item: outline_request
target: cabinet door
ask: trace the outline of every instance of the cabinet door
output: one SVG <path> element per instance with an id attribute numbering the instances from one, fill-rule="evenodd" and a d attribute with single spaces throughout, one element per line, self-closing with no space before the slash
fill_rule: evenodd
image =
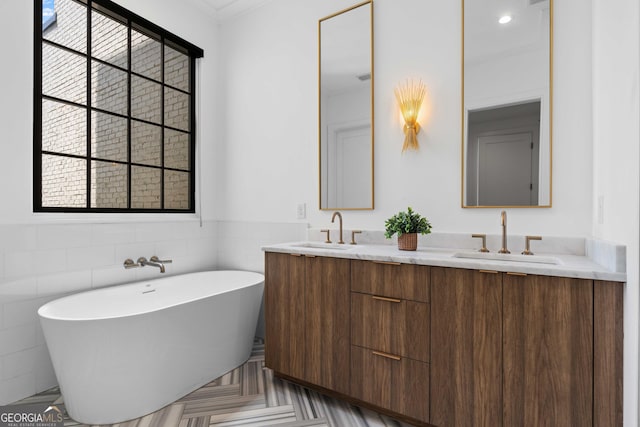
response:
<path id="1" fill-rule="evenodd" d="M 624 283 L 595 281 L 594 286 L 594 421 L 594 427 L 623 427 L 623 327 Z"/>
<path id="2" fill-rule="evenodd" d="M 432 386 L 431 401 L 431 424 L 442 427 L 471 426 L 497 427 L 502 425 L 502 274 L 486 273 L 470 270 L 431 267 L 431 382 Z"/>
<path id="3" fill-rule="evenodd" d="M 305 276 L 305 258 L 288 254 L 273 253 L 267 252 L 265 256 L 265 287 L 264 292 L 265 332 L 265 365 L 279 373 L 300 379 L 304 379 L 304 365 L 305 361 L 304 346 L 305 331 L 304 326 L 305 308 L 304 304 Z"/>
<path id="4" fill-rule="evenodd" d="M 591 280 L 538 276 L 518 276 L 505 274 L 503 279 L 504 321 L 504 425 L 512 427 L 567 426 L 583 427 L 592 425 L 593 383 L 593 285 Z"/>
<path id="5" fill-rule="evenodd" d="M 324 257 L 306 257 L 305 314 L 305 349 L 306 353 L 305 368 L 305 380 L 325 388 L 347 394 L 349 393 L 350 349 L 350 325 L 349 321 L 350 311 L 350 260 Z"/>

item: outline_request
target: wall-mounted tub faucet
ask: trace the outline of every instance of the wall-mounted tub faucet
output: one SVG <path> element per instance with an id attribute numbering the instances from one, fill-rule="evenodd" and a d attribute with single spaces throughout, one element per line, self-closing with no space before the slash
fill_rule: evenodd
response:
<path id="1" fill-rule="evenodd" d="M 163 265 L 172 263 L 172 260 L 170 259 L 160 260 L 157 256 L 153 255 L 149 260 L 149 261 L 163 264 Z"/>
<path id="2" fill-rule="evenodd" d="M 157 256 L 153 256 L 148 260 L 144 257 L 142 257 L 138 258 L 137 263 L 141 266 L 152 266 L 157 267 L 160 269 L 160 273 L 165 273 L 165 264 L 170 262 L 171 264 L 172 260 L 159 260 Z"/>
<path id="3" fill-rule="evenodd" d="M 123 265 L 125 269 L 137 268 L 147 266 L 147 265 L 157 267 L 159 268 L 161 273 L 165 273 L 165 264 L 172 263 L 172 260 L 169 259 L 165 260 L 160 260 L 157 256 L 153 255 L 148 261 L 145 257 L 139 257 L 136 263 L 130 258 L 124 261 Z"/>

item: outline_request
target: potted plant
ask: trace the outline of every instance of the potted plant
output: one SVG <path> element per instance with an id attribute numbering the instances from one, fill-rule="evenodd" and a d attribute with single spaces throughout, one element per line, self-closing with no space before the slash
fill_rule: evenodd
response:
<path id="1" fill-rule="evenodd" d="M 415 251 L 417 248 L 417 232 L 423 235 L 431 232 L 431 225 L 427 219 L 419 214 L 413 211 L 411 207 L 408 207 L 406 212 L 400 212 L 394 215 L 385 221 L 385 237 L 390 239 L 394 234 L 398 233 L 398 248 L 401 250 L 411 250 Z"/>

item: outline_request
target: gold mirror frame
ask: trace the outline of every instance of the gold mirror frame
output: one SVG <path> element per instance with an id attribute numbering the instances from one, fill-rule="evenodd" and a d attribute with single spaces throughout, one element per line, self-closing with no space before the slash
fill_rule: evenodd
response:
<path id="1" fill-rule="evenodd" d="M 318 164 L 319 168 L 318 175 L 319 179 L 318 192 L 319 210 L 374 210 L 374 79 L 373 18 L 373 0 L 367 0 L 325 17 L 318 21 L 318 127 Z M 323 96 L 322 91 L 322 23 L 326 21 L 367 5 L 369 6 L 369 28 L 370 62 L 369 70 L 370 74 L 370 104 L 369 108 L 370 114 L 370 130 L 371 136 L 370 145 L 371 157 L 370 161 L 371 171 L 370 182 L 371 182 L 370 205 L 359 207 L 329 206 L 323 207 L 323 131 L 322 133 L 323 121 L 322 117 L 323 109 L 322 100 Z M 353 168 L 359 168 L 358 164 L 353 164 Z"/>
<path id="2" fill-rule="evenodd" d="M 554 0 L 549 0 L 549 50 L 548 91 L 549 103 L 548 107 L 549 159 L 549 189 L 548 204 L 528 205 L 467 205 L 465 195 L 467 175 L 465 158 L 467 153 L 467 122 L 465 100 L 465 0 L 461 0 L 462 11 L 461 16 L 461 127 L 461 208 L 551 208 L 553 196 L 553 46 Z"/>

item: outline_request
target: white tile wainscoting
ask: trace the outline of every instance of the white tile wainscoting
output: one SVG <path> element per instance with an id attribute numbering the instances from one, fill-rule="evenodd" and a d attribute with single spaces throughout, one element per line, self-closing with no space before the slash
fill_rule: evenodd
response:
<path id="1" fill-rule="evenodd" d="M 0 225 L 0 406 L 51 388 L 57 384 L 37 315 L 37 309 L 44 303 L 68 294 L 96 288 L 132 282 L 161 276 L 158 269 L 149 267 L 124 270 L 122 263 L 127 258 L 156 255 L 174 260 L 167 266 L 166 275 L 214 269 L 237 269 L 264 272 L 264 264 L 261 246 L 306 238 L 307 223 L 271 223 L 224 221 L 205 221 L 201 228 L 199 221 L 180 221 L 110 224 L 70 224 Z"/>

